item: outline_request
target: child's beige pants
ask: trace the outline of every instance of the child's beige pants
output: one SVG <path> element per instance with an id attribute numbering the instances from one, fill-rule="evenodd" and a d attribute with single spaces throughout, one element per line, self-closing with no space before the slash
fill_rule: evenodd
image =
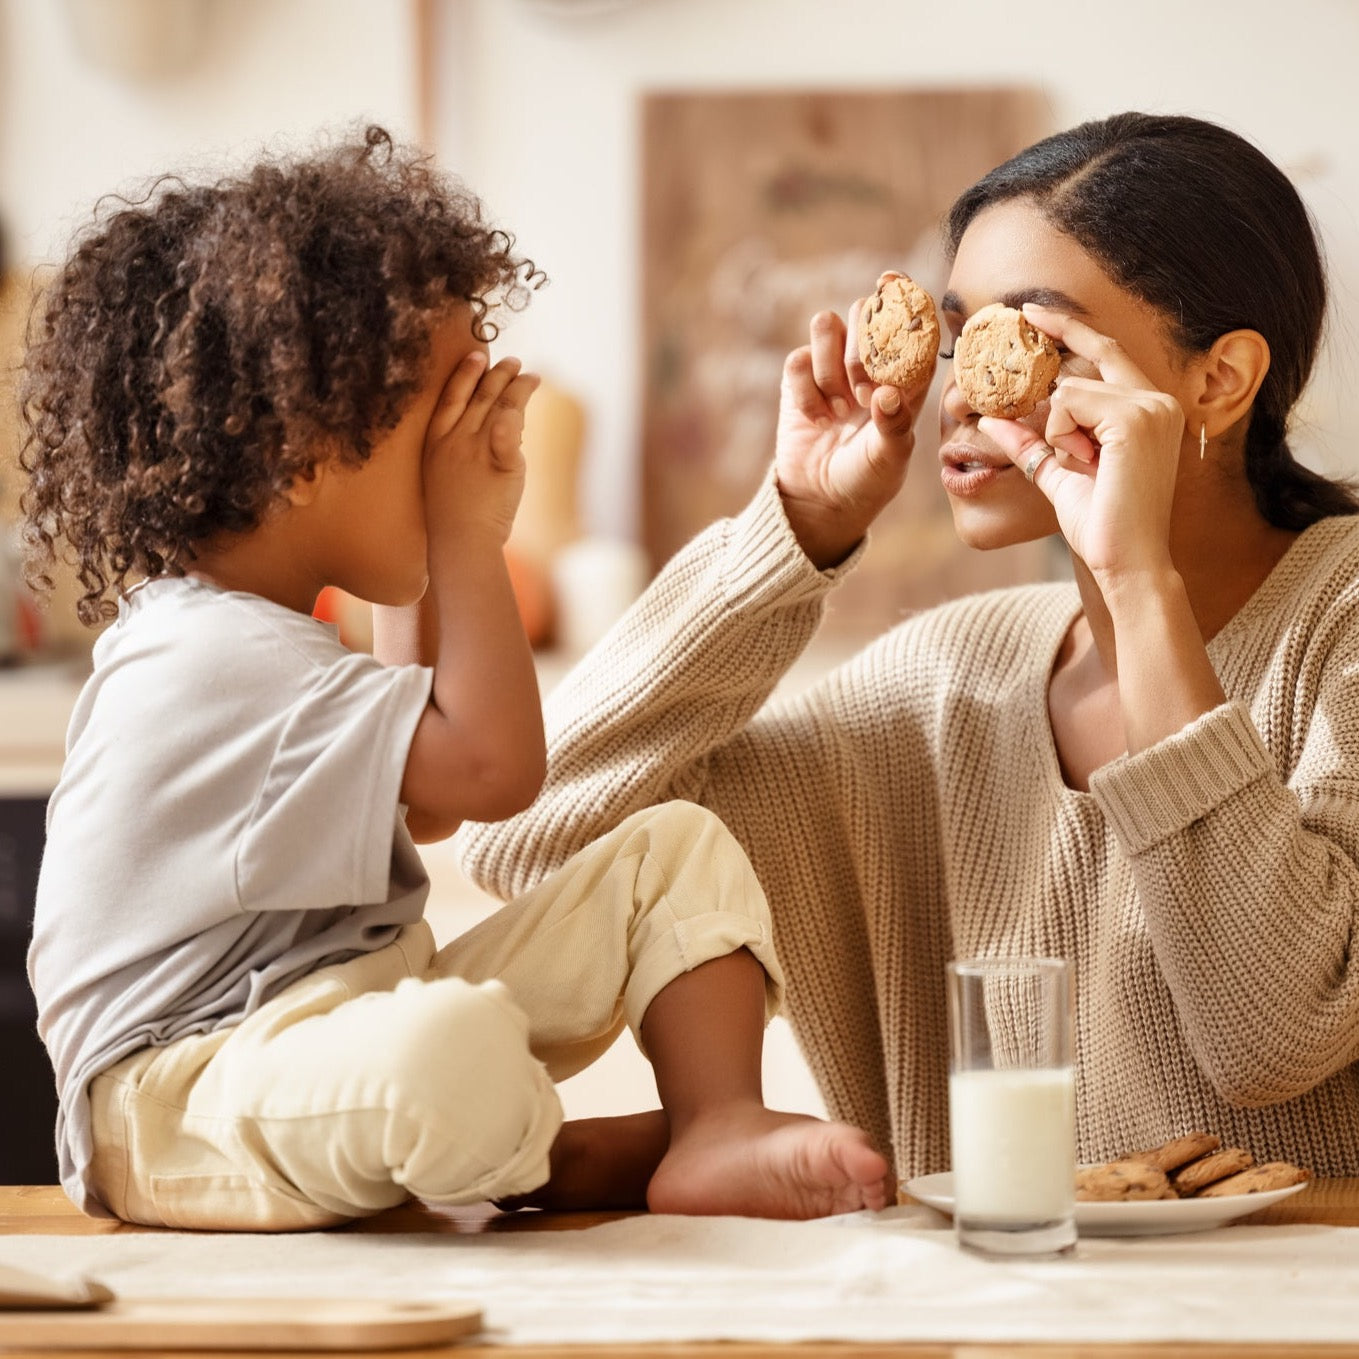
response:
<path id="1" fill-rule="evenodd" d="M 98 1076 L 90 1087 L 95 1143 L 94 1174 L 101 1198 L 119 1218 L 152 1225 L 249 1231 L 312 1228 L 379 1211 L 412 1196 L 462 1204 L 526 1192 L 548 1179 L 548 1154 L 563 1118 L 552 1082 L 577 1072 L 604 1052 L 627 1022 L 635 1036 L 650 1001 L 670 980 L 704 962 L 747 947 L 769 975 L 767 1013 L 776 1011 L 783 983 L 772 949 L 767 903 L 742 850 L 720 821 L 696 805 L 675 802 L 636 814 L 541 883 L 438 952 L 423 921 L 382 950 L 319 971 L 279 994 L 237 1026 L 139 1052 Z"/>

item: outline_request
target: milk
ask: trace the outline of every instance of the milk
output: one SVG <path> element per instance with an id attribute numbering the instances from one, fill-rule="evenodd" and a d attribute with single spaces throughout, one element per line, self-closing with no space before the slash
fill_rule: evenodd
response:
<path id="1" fill-rule="evenodd" d="M 956 1218 L 1000 1224 L 1044 1223 L 1071 1216 L 1074 1191 L 1075 1157 L 1074 1122 L 1074 1079 L 1071 1067 L 1040 1069 L 963 1071 L 950 1075 L 950 1123 Z"/>

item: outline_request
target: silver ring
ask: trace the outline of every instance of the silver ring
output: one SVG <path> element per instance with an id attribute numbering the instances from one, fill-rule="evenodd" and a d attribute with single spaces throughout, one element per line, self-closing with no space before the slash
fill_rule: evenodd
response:
<path id="1" fill-rule="evenodd" d="M 1032 482 L 1038 468 L 1046 458 L 1055 456 L 1055 449 L 1045 442 L 1040 442 L 1022 468 L 1023 473 L 1028 481 Z"/>

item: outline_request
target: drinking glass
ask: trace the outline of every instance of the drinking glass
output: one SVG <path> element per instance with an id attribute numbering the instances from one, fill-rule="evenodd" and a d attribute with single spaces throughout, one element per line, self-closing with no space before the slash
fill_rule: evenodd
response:
<path id="1" fill-rule="evenodd" d="M 946 966 L 951 1056 L 949 1094 L 955 1230 L 960 1246 L 983 1255 L 1010 1257 L 1056 1256 L 1074 1248 L 1075 1108 L 1072 1056 L 1072 978 L 1070 962 L 1053 958 L 995 957 L 952 961 Z"/>

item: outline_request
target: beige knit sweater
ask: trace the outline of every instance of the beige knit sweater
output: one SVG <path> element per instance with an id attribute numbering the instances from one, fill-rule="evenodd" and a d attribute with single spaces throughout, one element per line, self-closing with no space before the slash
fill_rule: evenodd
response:
<path id="1" fill-rule="evenodd" d="M 1060 643 L 1080 605 L 1071 584 L 1029 586 L 964 598 L 909 618 L 802 697 L 765 704 L 772 688 L 812 636 L 839 571 L 819 574 L 800 553 L 769 481 L 742 515 L 708 528 L 671 561 L 638 605 L 549 698 L 550 776 L 536 804 L 513 821 L 461 831 L 466 866 L 491 891 L 511 896 L 638 807 L 677 796 L 712 807 L 742 841 L 768 893 L 788 983 L 788 1013 L 832 1114 L 865 1127 L 892 1151 L 902 1176 L 948 1167 L 944 962 L 951 957 L 1006 952 L 1070 957 L 1076 966 L 1079 1156 L 1098 1161 L 1197 1127 L 1264 1157 L 1292 1159 L 1326 1175 L 1359 1175 L 1359 553 L 1359 519 L 1327 519 L 1304 533 L 1257 593 L 1208 647 L 1229 701 L 1155 747 L 1100 769 L 1086 794 L 1063 785 L 1046 716 L 1046 685 Z"/>

